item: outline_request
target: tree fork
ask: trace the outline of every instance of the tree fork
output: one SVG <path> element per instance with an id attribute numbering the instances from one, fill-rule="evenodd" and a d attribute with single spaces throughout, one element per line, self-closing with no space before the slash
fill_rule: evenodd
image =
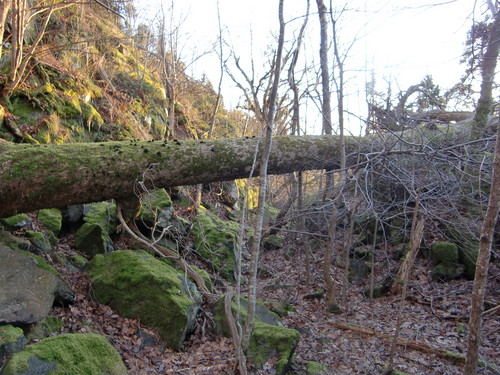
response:
<path id="1" fill-rule="evenodd" d="M 49 208 L 114 199 L 125 199 L 134 195 L 134 188 L 137 181 L 144 181 L 149 184 L 148 189 L 222 181 L 248 177 L 256 148 L 261 152 L 263 144 L 258 138 L 235 138 L 230 139 L 195 141 L 136 141 L 93 143 L 80 143 L 56 145 L 37 145 L 0 143 L 0 218 L 44 208 Z M 296 171 L 339 168 L 340 158 L 339 140 L 337 136 L 286 136 L 274 138 L 268 168 L 268 174 L 282 174 Z M 349 153 L 358 150 L 358 140 L 349 137 L 347 147 Z M 254 176 L 260 175 L 257 167 Z"/>

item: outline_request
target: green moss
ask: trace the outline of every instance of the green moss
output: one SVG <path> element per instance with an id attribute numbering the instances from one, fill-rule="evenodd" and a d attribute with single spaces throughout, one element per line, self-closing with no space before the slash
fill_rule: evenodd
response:
<path id="1" fill-rule="evenodd" d="M 19 252 L 34 259 L 38 266 L 39 267 L 57 276 L 59 275 L 59 272 L 53 267 L 46 262 L 44 258 L 38 255 L 22 250 L 18 250 L 18 252 Z"/>
<path id="2" fill-rule="evenodd" d="M 323 364 L 316 362 L 312 361 L 308 361 L 306 364 L 306 374 L 309 375 L 317 375 L 326 374 L 327 369 Z"/>
<path id="3" fill-rule="evenodd" d="M 218 272 L 225 278 L 229 280 L 234 280 L 235 258 L 235 252 L 239 246 L 237 239 L 239 228 L 239 224 L 231 221 L 224 221 L 220 219 L 214 214 L 202 207 L 201 206 L 194 220 L 192 233 L 194 237 L 195 247 L 199 254 L 210 261 L 214 267 L 216 272 Z"/>
<path id="4" fill-rule="evenodd" d="M 52 246 L 51 242 L 48 238 L 52 238 L 54 243 L 58 240 L 54 237 L 51 237 L 49 233 L 47 233 L 47 238 L 44 233 L 36 231 L 29 230 L 25 232 L 27 237 L 34 246 L 41 252 L 47 254 L 52 252 Z"/>
<path id="5" fill-rule="evenodd" d="M 454 263 L 440 263 L 433 267 L 431 272 L 431 276 L 432 280 L 439 281 L 444 281 L 453 279 L 457 278 L 462 274 L 464 270 L 464 266 L 460 264 Z"/>
<path id="6" fill-rule="evenodd" d="M 72 265 L 80 269 L 83 269 L 86 265 L 88 262 L 88 260 L 84 257 L 80 255 L 77 254 L 70 257 L 70 261 Z"/>
<path id="7" fill-rule="evenodd" d="M 43 209 L 38 211 L 37 219 L 43 226 L 56 234 L 61 230 L 62 224 L 62 215 L 60 210 L 54 208 L 52 209 Z"/>
<path id="8" fill-rule="evenodd" d="M 32 326 L 27 330 L 27 337 L 29 341 L 35 339 L 40 340 L 48 337 L 59 332 L 64 325 L 63 321 L 59 318 L 54 316 L 48 316 L 38 322 Z"/>
<path id="9" fill-rule="evenodd" d="M 437 241 L 432 243 L 431 248 L 431 258 L 434 265 L 437 265 L 441 263 L 458 263 L 458 249 L 455 243 L 448 242 L 441 242 Z"/>
<path id="10" fill-rule="evenodd" d="M 75 236 L 75 247 L 86 254 L 91 257 L 97 254 L 102 254 L 113 250 L 112 241 L 107 232 L 100 224 L 88 223 L 84 223 L 78 230 Z"/>
<path id="11" fill-rule="evenodd" d="M 87 103 L 83 103 L 82 106 L 82 115 L 86 125 L 89 131 L 92 129 L 94 130 L 98 130 L 104 123 L 104 121 L 99 113 L 91 104 Z"/>
<path id="12" fill-rule="evenodd" d="M 27 214 L 19 214 L 10 217 L 1 219 L 2 224 L 3 224 L 8 228 L 19 228 L 27 225 L 31 223 L 31 221 Z"/>
<path id="13" fill-rule="evenodd" d="M 30 362 L 40 364 L 40 362 L 53 368 L 50 374 L 57 375 L 69 374 L 76 375 L 101 374 L 120 375 L 126 374 L 127 370 L 119 354 L 103 336 L 95 334 L 64 334 L 59 336 L 48 338 L 37 343 L 29 345 L 21 352 L 15 354 L 9 361 L 3 371 L 3 374 L 8 375 L 23 373 L 30 369 Z"/>
<path id="14" fill-rule="evenodd" d="M 295 330 L 283 327 L 274 326 L 256 321 L 252 333 L 248 349 L 248 357 L 257 367 L 261 367 L 269 360 L 274 357 L 279 357 L 275 365 L 278 374 L 283 374 L 287 371 L 287 366 L 292 358 L 296 346 L 300 338 L 300 334 Z"/>
<path id="15" fill-rule="evenodd" d="M 113 202 L 98 202 L 98 203 L 85 204 L 84 215 L 84 222 L 94 224 L 98 224 L 110 233 L 115 232 L 118 222 L 116 216 L 116 204 Z"/>
<path id="16" fill-rule="evenodd" d="M 141 219 L 149 223 L 155 223 L 159 216 L 161 211 L 167 208 L 172 206 L 172 202 L 170 197 L 168 193 L 164 189 L 160 189 L 152 192 L 144 197 L 143 196 L 140 217 Z"/>
<path id="17" fill-rule="evenodd" d="M 21 328 L 12 326 L 13 325 L 3 325 L 5 326 L 0 326 L 0 345 L 2 345 L 16 342 L 19 338 L 24 336 L 24 334 Z"/>
<path id="18" fill-rule="evenodd" d="M 161 335 L 171 347 L 178 349 L 183 341 L 188 330 L 188 315 L 193 307 L 193 302 L 184 292 L 183 277 L 173 268 L 144 251 L 114 251 L 107 256 L 97 255 L 89 262 L 88 267 L 92 281 L 93 296 L 100 302 L 113 307 L 121 316 L 140 319 L 144 324 L 159 331 Z M 196 291 L 191 290 L 190 295 L 198 300 L 199 296 Z"/>

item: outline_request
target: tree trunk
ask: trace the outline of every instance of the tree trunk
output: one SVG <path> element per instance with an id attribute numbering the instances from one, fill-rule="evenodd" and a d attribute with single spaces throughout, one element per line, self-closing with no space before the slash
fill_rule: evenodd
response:
<path id="1" fill-rule="evenodd" d="M 0 2 L 0 61 L 2 56 L 3 42 L 4 42 L 3 37 L 4 39 L 5 26 L 8 12 L 12 4 L 12 0 L 4 0 Z"/>
<path id="2" fill-rule="evenodd" d="M 224 181 L 248 177 L 253 161 L 253 156 L 258 138 L 237 138 L 220 140 L 169 142 L 156 141 L 91 143 L 52 145 L 35 145 L 0 143 L 0 218 L 41 208 L 62 207 L 71 204 L 85 203 L 114 199 L 127 198 L 134 195 L 134 185 L 137 180 L 148 180 L 156 188 L 195 184 L 216 181 Z M 335 169 L 339 167 L 338 137 L 334 136 L 284 136 L 273 139 L 268 169 L 268 174 L 281 174 L 304 170 L 325 169 Z M 350 152 L 357 150 L 357 140 L 349 137 L 348 148 Z M 254 176 L 260 175 L 258 167 Z M 354 157 L 351 165 L 357 162 Z"/>
<path id="3" fill-rule="evenodd" d="M 469 325 L 468 348 L 464 375 L 472 375 L 476 374 L 481 331 L 483 304 L 489 266 L 489 262 L 494 231 L 500 209 L 500 121 L 497 130 L 497 136 L 493 166 L 493 174 L 489 202 L 481 230 L 479 251 L 476 263 L 476 268 L 472 294 L 471 312 Z"/>
<path id="4" fill-rule="evenodd" d="M 492 93 L 495 73 L 500 47 L 500 11 L 498 11 L 495 18 L 489 37 L 487 49 L 483 58 L 481 74 L 482 76 L 481 92 L 476 109 L 469 140 L 473 140 L 481 137 L 483 131 L 487 124 L 489 115 L 492 107 L 493 101 Z"/>

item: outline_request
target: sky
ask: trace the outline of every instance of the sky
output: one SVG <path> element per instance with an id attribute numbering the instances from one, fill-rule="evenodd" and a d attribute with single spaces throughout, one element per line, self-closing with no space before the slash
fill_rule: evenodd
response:
<path id="1" fill-rule="evenodd" d="M 460 62 L 466 36 L 474 17 L 481 19 L 484 11 L 483 0 L 351 0 L 346 2 L 332 1 L 337 10 L 345 9 L 337 22 L 341 54 L 345 55 L 347 110 L 362 115 L 365 107 L 365 82 L 374 76 L 378 91 L 385 92 L 390 80 L 393 92 L 405 91 L 410 85 L 418 83 L 427 75 L 432 75 L 434 82 L 444 89 L 452 87 L 459 80 L 465 68 Z M 278 29 L 278 0 L 185 0 L 174 2 L 174 22 L 181 25 L 182 58 L 187 61 L 209 49 L 218 38 L 218 7 L 225 40 L 228 45 L 223 52 L 226 58 L 232 53 L 240 58 L 243 66 L 250 70 L 252 58 L 258 76 L 264 69 L 270 46 L 274 46 Z M 310 0 L 310 15 L 304 43 L 303 65 L 318 66 L 319 31 L 316 1 Z M 306 0 L 284 0 L 287 40 L 293 40 L 303 20 L 306 8 Z M 215 53 L 203 56 L 190 66 L 188 73 L 199 79 L 204 74 L 216 88 L 220 75 L 219 60 Z M 226 74 L 223 79 L 223 94 L 226 107 L 236 107 L 241 101 L 241 93 Z M 153 15 L 162 7 L 168 11 L 173 0 L 135 0 L 140 13 Z M 355 133 L 362 123 L 352 118 L 349 123 Z M 317 123 L 318 119 L 309 116 L 308 123 Z M 317 126 L 311 125 L 310 133 L 317 132 Z"/>

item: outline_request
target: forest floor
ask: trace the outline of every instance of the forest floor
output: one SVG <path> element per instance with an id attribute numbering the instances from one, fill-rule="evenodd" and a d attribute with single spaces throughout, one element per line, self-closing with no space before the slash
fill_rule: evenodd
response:
<path id="1" fill-rule="evenodd" d="M 320 362 L 328 368 L 328 374 L 382 374 L 390 359 L 392 337 L 395 331 L 397 316 L 401 310 L 401 336 L 405 341 L 396 346 L 394 353 L 394 368 L 410 374 L 463 374 L 463 365 L 452 359 L 440 355 L 440 351 L 449 351 L 464 356 L 466 352 L 470 301 L 472 282 L 462 279 L 444 283 L 430 281 L 431 264 L 426 260 L 418 257 L 413 274 L 414 278 L 403 307 L 399 296 L 389 295 L 371 301 L 362 294 L 366 282 L 350 285 L 347 295 L 348 303 L 342 314 L 328 313 L 325 299 L 309 299 L 303 297 L 323 287 L 319 252 L 313 263 L 313 283 L 309 287 L 305 282 L 303 253 L 298 250 L 285 257 L 281 250 L 263 253 L 261 263 L 266 271 L 260 279 L 258 294 L 260 300 L 287 300 L 296 310 L 283 319 L 286 327 L 298 329 L 302 336 L 295 353 L 294 364 L 289 374 L 305 374 L 306 361 Z M 54 264 L 64 274 L 63 279 L 76 293 L 76 302 L 72 306 L 55 308 L 52 314 L 61 317 L 64 322 L 63 332 L 81 333 L 92 332 L 105 335 L 120 353 L 131 374 L 230 374 L 235 363 L 233 343 L 230 339 L 216 336 L 210 333 L 214 323 L 209 307 L 203 306 L 194 332 L 186 342 L 181 351 L 176 352 L 165 347 L 157 333 L 146 328 L 136 319 L 120 318 L 111 308 L 94 302 L 89 281 L 84 272 L 73 272 Z M 478 374 L 500 374 L 500 315 L 498 309 L 484 315 L 480 358 L 491 366 L 479 370 Z M 491 265 L 486 305 L 492 307 L 500 305 L 500 268 L 497 262 Z M 74 254 L 72 235 L 60 239 L 56 250 L 68 254 Z M 272 363 L 254 374 L 273 374 Z"/>

